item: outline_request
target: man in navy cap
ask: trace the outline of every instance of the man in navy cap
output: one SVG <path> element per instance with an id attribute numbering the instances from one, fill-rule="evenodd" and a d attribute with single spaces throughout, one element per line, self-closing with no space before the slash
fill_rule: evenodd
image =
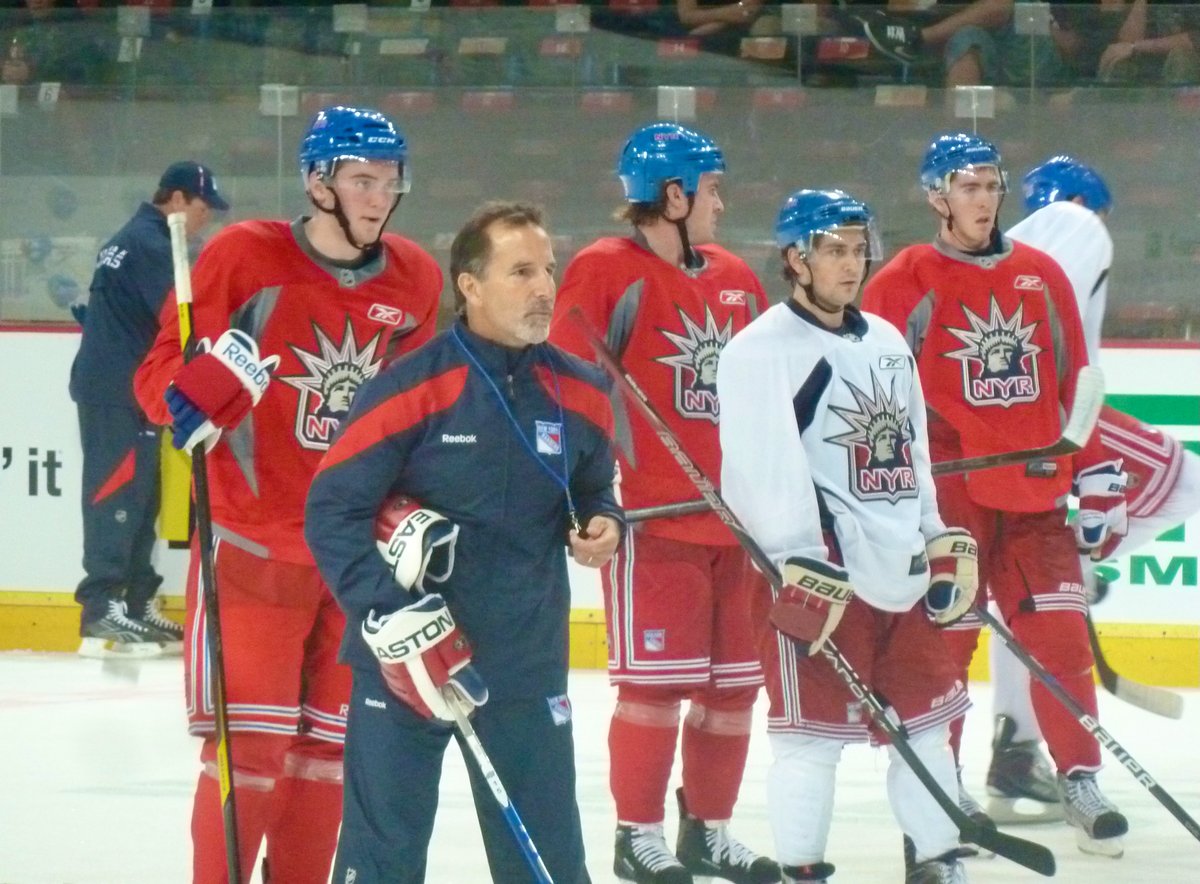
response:
<path id="1" fill-rule="evenodd" d="M 158 332 L 160 311 L 174 281 L 167 215 L 177 212 L 185 213 L 188 238 L 198 235 L 208 223 L 212 211 L 229 209 L 208 166 L 185 160 L 168 166 L 151 201 L 142 203 L 134 215 L 99 252 L 86 310 L 81 311 L 82 340 L 71 370 L 70 393 L 78 408 L 83 456 L 82 504 L 84 536 L 83 566 L 86 573 L 74 596 L 82 606 L 79 654 L 90 657 L 146 658 L 181 650 L 183 629 L 160 613 L 155 596 L 162 579 L 150 564 L 159 504 L 159 435 L 133 399 L 132 377 Z"/>

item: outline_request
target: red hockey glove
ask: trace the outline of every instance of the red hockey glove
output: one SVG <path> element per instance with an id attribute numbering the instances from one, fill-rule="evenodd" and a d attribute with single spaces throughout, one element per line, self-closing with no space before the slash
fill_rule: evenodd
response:
<path id="1" fill-rule="evenodd" d="M 1079 497 L 1079 507 L 1074 523 L 1077 546 L 1081 552 L 1089 553 L 1094 562 L 1108 557 L 1128 531 L 1128 519 L 1126 497 L 1127 474 L 1121 470 L 1122 461 L 1118 459 L 1099 464 L 1080 471 L 1074 480 L 1073 493 Z"/>
<path id="2" fill-rule="evenodd" d="M 376 544 L 388 565 L 397 583 L 406 590 L 423 593 L 429 590 L 426 582 L 443 583 L 448 579 L 453 569 L 455 548 L 459 527 L 439 513 L 422 507 L 404 495 L 393 495 L 385 500 L 378 512 L 375 525 Z"/>
<path id="3" fill-rule="evenodd" d="M 854 595 L 846 570 L 826 562 L 805 557 L 794 557 L 786 560 L 781 571 L 785 584 L 780 590 L 769 615 L 774 627 L 794 640 L 798 647 L 810 656 L 816 655 L 840 622 L 847 604 Z"/>
<path id="4" fill-rule="evenodd" d="M 173 419 L 173 445 L 178 449 L 190 451 L 203 442 L 207 451 L 214 445 L 222 430 L 235 428 L 259 401 L 269 382 L 271 372 L 279 363 L 279 356 L 260 357 L 256 342 L 241 330 L 231 329 L 223 333 L 212 346 L 206 337 L 198 342 L 196 355 L 181 367 L 164 395 Z"/>
<path id="5" fill-rule="evenodd" d="M 930 585 L 924 600 L 927 612 L 939 626 L 947 626 L 961 619 L 972 607 L 978 591 L 978 546 L 971 534 L 962 528 L 951 528 L 929 540 L 926 549 L 930 570 Z"/>
<path id="6" fill-rule="evenodd" d="M 395 612 L 377 617 L 373 609 L 362 623 L 361 634 L 379 661 L 384 678 L 392 693 L 422 716 L 451 722 L 455 719 L 448 703 L 455 702 L 465 716 L 488 700 L 488 690 L 471 664 L 471 646 L 459 629 L 440 595 L 431 594 Z M 450 686 L 452 690 L 442 693 L 445 686 Z"/>

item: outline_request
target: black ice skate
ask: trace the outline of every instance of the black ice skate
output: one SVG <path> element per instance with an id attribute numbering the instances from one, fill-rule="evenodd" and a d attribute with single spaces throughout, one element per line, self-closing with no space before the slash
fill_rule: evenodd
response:
<path id="1" fill-rule="evenodd" d="M 780 868 L 773 860 L 756 854 L 732 836 L 727 822 L 713 823 L 704 821 L 688 815 L 682 789 L 678 789 L 677 794 L 680 813 L 680 825 L 676 848 L 678 858 L 693 876 L 714 878 L 739 884 L 775 884 L 780 881 Z"/>
<path id="2" fill-rule="evenodd" d="M 162 614 L 157 597 L 146 602 L 141 611 L 131 612 L 130 618 L 149 627 L 156 636 L 156 640 L 162 645 L 164 654 L 177 655 L 182 653 L 184 630 L 180 625 Z"/>
<path id="3" fill-rule="evenodd" d="M 614 874 L 621 880 L 638 882 L 636 884 L 693 884 L 693 877 L 666 845 L 662 824 L 654 825 L 617 825 L 615 841 Z"/>
<path id="4" fill-rule="evenodd" d="M 1057 784 L 1067 823 L 1076 828 L 1076 839 L 1079 849 L 1086 853 L 1117 858 L 1123 855 L 1123 836 L 1128 830 L 1128 821 L 1099 789 L 1094 773 L 1075 773 L 1068 776 L 1058 775 Z"/>
<path id="5" fill-rule="evenodd" d="M 820 862 L 802 866 L 781 866 L 782 884 L 827 884 L 835 870 L 835 865 L 824 862 Z"/>
<path id="6" fill-rule="evenodd" d="M 105 616 L 83 623 L 80 630 L 82 639 L 78 652 L 80 656 L 101 659 L 138 659 L 162 656 L 164 650 L 158 640 L 158 634 L 148 625 L 128 617 L 125 602 L 110 599 Z"/>
<path id="7" fill-rule="evenodd" d="M 905 884 L 967 884 L 966 870 L 960 860 L 966 853 L 959 849 L 950 851 L 940 856 L 914 864 L 906 870 Z"/>
<path id="8" fill-rule="evenodd" d="M 1038 740 L 1014 741 L 1016 724 L 1009 716 L 1000 715 L 996 717 L 992 759 L 987 773 L 988 813 L 997 824 L 1012 824 L 1054 822 L 1064 819 L 1064 811 L 1059 798 L 1056 778 L 1040 748 Z"/>

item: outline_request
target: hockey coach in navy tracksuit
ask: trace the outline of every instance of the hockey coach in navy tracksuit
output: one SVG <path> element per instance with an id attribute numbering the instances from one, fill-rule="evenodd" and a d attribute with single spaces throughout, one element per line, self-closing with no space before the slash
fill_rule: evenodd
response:
<path id="1" fill-rule="evenodd" d="M 159 612 L 155 598 L 161 579 L 151 564 L 159 502 L 159 432 L 134 401 L 132 377 L 159 332 L 159 313 L 173 285 L 173 266 L 167 215 L 182 212 L 188 237 L 198 235 L 208 223 L 211 210 L 229 210 L 210 169 L 190 160 L 173 163 L 163 174 L 151 202 L 143 202 L 133 216 L 99 252 L 83 319 L 80 348 L 72 366 L 69 391 L 77 406 L 83 455 L 82 501 L 85 575 L 74 595 L 82 607 L 80 655 L 98 657 L 142 657 L 159 655 L 166 645 L 177 652 L 182 643 L 183 630 Z"/>
<path id="2" fill-rule="evenodd" d="M 569 590 L 565 550 L 584 566 L 600 567 L 609 561 L 623 532 L 623 515 L 615 499 L 610 384 L 597 368 L 546 343 L 556 293 L 552 249 L 538 210 L 518 203 L 487 203 L 465 224 L 452 245 L 450 268 L 460 315 L 453 326 L 358 390 L 349 416 L 312 483 L 307 506 L 305 538 L 348 619 L 341 657 L 353 667 L 353 690 L 347 728 L 343 826 L 332 880 L 371 884 L 415 884 L 424 880 L 443 754 L 454 729 L 450 702 L 473 714 L 474 725 L 548 870 L 558 884 L 587 882 L 575 783 L 571 707 L 567 695 Z M 471 762 L 473 794 L 494 881 L 525 884 L 531 879 L 529 866 L 485 781 Z M 394 515 L 376 522 L 386 498 Z M 389 548 L 382 556 L 377 535 Z"/>

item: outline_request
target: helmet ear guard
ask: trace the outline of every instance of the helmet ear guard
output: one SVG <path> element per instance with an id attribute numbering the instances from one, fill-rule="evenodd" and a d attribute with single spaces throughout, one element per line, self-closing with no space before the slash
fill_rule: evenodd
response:
<path id="1" fill-rule="evenodd" d="M 435 511 L 422 507 L 404 495 L 393 495 L 385 500 L 378 513 L 375 525 L 376 545 L 393 574 L 396 581 L 403 589 L 423 594 L 429 591 L 426 582 L 443 583 L 450 577 L 454 564 L 454 555 L 459 526 Z"/>

